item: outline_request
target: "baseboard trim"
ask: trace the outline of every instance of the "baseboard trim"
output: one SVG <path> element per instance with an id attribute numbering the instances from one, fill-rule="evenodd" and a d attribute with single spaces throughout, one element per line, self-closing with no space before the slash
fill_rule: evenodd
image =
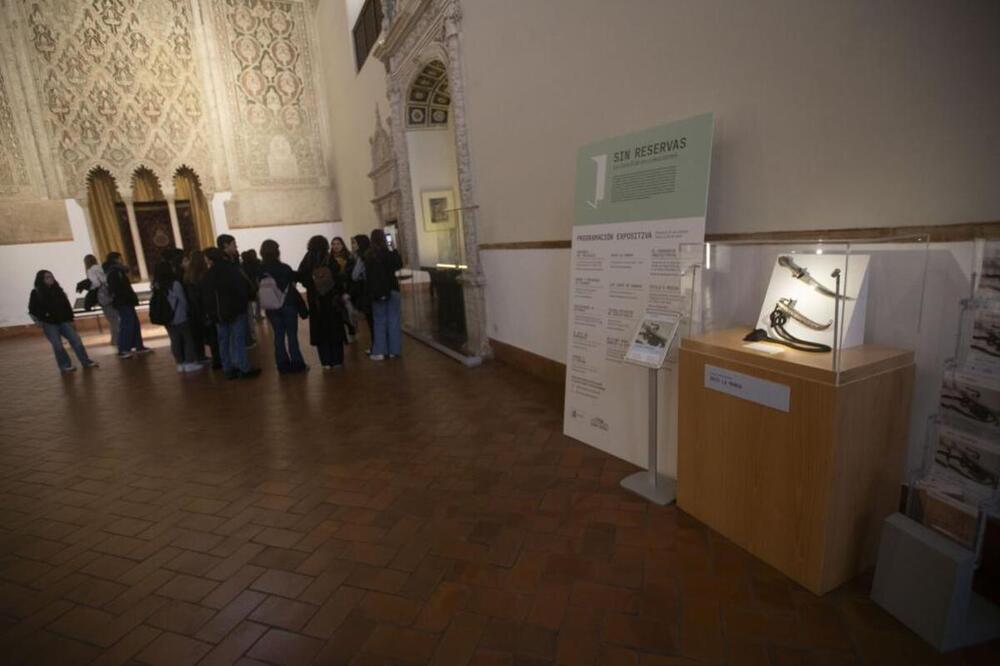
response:
<path id="1" fill-rule="evenodd" d="M 537 249 L 569 249 L 571 246 L 571 240 L 553 240 L 549 241 L 502 242 L 480 244 L 480 251 L 497 250 L 514 250 Z"/>
<path id="2" fill-rule="evenodd" d="M 1000 222 L 984 222 L 913 226 L 802 230 L 740 233 L 706 233 L 705 242 L 759 243 L 774 242 L 807 242 L 821 240 L 826 242 L 847 241 L 875 241 L 893 239 L 899 242 L 922 242 L 928 238 L 932 242 L 955 242 L 968 241 L 980 238 L 1000 238 Z M 486 243 L 480 245 L 481 251 L 498 250 L 571 249 L 571 240 L 552 240 L 546 241 L 506 242 Z"/>
<path id="3" fill-rule="evenodd" d="M 509 344 L 491 338 L 490 343 L 493 349 L 495 360 L 509 366 L 536 377 L 554 385 L 565 386 L 566 365 L 562 363 Z"/>
<path id="4" fill-rule="evenodd" d="M 461 363 L 467 367 L 477 367 L 481 365 L 483 358 L 476 356 L 467 356 L 453 350 L 439 343 L 431 337 L 415 331 L 409 328 L 404 326 L 402 330 L 406 334 L 411 337 L 432 348 L 446 356 Z"/>

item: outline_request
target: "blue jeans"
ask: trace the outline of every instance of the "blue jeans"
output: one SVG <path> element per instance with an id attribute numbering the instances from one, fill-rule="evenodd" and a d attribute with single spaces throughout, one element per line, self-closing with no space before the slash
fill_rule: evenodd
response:
<path id="1" fill-rule="evenodd" d="M 171 345 L 171 351 L 177 364 L 192 363 L 198 360 L 190 322 L 184 322 L 180 324 L 171 324 L 166 327 Z"/>
<path id="2" fill-rule="evenodd" d="M 285 304 L 281 309 L 266 311 L 274 333 L 275 361 L 280 373 L 301 370 L 305 368 L 305 363 L 301 353 L 298 338 L 298 313 L 296 307 L 290 304 Z"/>
<path id="3" fill-rule="evenodd" d="M 400 356 L 402 342 L 401 319 L 400 309 L 401 305 L 400 295 L 399 291 L 391 291 L 389 297 L 384 300 L 376 300 L 372 302 L 372 312 L 373 316 L 372 329 L 373 342 L 372 347 L 372 355 L 387 355 Z"/>
<path id="4" fill-rule="evenodd" d="M 226 373 L 234 371 L 248 372 L 251 368 L 246 349 L 246 343 L 248 327 L 247 314 L 243 313 L 231 322 L 221 322 L 217 324 L 219 348 L 223 368 Z"/>
<path id="5" fill-rule="evenodd" d="M 120 306 L 116 308 L 119 315 L 118 349 L 119 353 L 127 352 L 133 349 L 143 349 L 144 347 L 141 332 L 141 326 L 135 311 L 135 306 Z"/>
<path id="6" fill-rule="evenodd" d="M 66 370 L 72 367 L 72 362 L 63 345 L 61 338 L 65 338 L 70 344 L 81 365 L 86 366 L 90 365 L 91 361 L 83 344 L 74 326 L 69 322 L 54 324 L 42 322 L 43 331 L 52 346 L 58 366 L 61 370 Z"/>

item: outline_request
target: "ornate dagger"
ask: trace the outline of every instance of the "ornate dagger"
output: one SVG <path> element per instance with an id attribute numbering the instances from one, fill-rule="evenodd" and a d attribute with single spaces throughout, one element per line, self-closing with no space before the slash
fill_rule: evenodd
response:
<path id="1" fill-rule="evenodd" d="M 825 324 L 821 324 L 809 318 L 796 309 L 797 301 L 793 299 L 785 298 L 779 298 L 776 306 L 780 311 L 784 312 L 790 317 L 801 324 L 811 329 L 819 331 L 828 329 L 833 324 L 832 320 Z"/>
<path id="2" fill-rule="evenodd" d="M 792 258 L 786 255 L 783 255 L 778 257 L 778 263 L 792 272 L 794 278 L 799 280 L 811 286 L 820 293 L 829 297 L 838 298 L 837 294 L 823 285 L 809 274 L 808 270 L 796 264 Z M 839 298 L 847 300 L 854 300 L 846 295 L 840 295 Z"/>

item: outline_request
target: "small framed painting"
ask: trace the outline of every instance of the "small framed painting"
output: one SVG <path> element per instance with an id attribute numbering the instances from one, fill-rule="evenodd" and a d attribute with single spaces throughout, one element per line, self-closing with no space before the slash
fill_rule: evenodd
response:
<path id="1" fill-rule="evenodd" d="M 425 231 L 438 231 L 454 229 L 456 225 L 455 221 L 457 213 L 453 212 L 455 207 L 454 200 L 454 194 L 452 190 L 441 190 L 439 191 L 426 191 L 422 193 L 423 224 Z"/>

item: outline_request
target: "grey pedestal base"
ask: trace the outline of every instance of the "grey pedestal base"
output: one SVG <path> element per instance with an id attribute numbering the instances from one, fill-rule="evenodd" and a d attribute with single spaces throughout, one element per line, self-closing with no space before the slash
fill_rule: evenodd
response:
<path id="1" fill-rule="evenodd" d="M 884 521 L 871 597 L 875 602 L 940 651 L 948 651 L 1000 637 L 1000 609 L 971 591 L 976 556 L 945 537 L 897 512 Z"/>
<path id="2" fill-rule="evenodd" d="M 661 474 L 657 474 L 655 487 L 652 482 L 648 471 L 642 471 L 631 474 L 620 481 L 622 487 L 651 501 L 661 506 L 669 504 L 676 500 L 676 480 Z"/>

